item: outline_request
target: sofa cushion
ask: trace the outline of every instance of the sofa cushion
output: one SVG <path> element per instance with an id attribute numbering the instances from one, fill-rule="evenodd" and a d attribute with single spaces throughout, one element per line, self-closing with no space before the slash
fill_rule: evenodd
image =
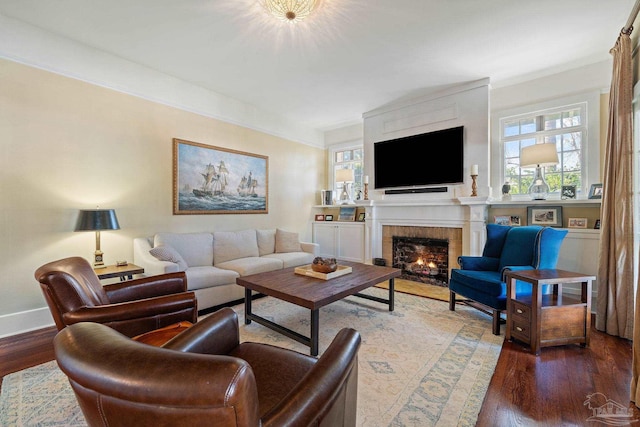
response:
<path id="1" fill-rule="evenodd" d="M 285 231 L 280 229 L 276 229 L 275 238 L 275 253 L 302 252 L 302 249 L 300 245 L 299 237 L 298 233 Z"/>
<path id="2" fill-rule="evenodd" d="M 281 260 L 267 257 L 250 257 L 246 258 L 242 258 L 231 260 L 217 264 L 219 268 L 232 270 L 243 276 L 277 270 L 283 268 L 283 263 Z"/>
<path id="3" fill-rule="evenodd" d="M 154 238 L 154 246 L 169 245 L 173 247 L 182 257 L 190 267 L 199 266 L 213 266 L 213 237 L 211 233 L 157 233 Z"/>
<path id="4" fill-rule="evenodd" d="M 172 262 L 178 264 L 179 271 L 184 271 L 188 268 L 188 264 L 186 262 L 178 252 L 172 246 L 165 244 L 154 247 L 155 248 L 149 249 L 149 253 L 159 260 Z"/>
<path id="5" fill-rule="evenodd" d="M 276 229 L 268 229 L 266 230 L 256 230 L 257 240 L 259 252 L 259 256 L 265 256 L 263 255 L 273 254 L 275 251 L 275 241 Z"/>
<path id="6" fill-rule="evenodd" d="M 232 270 L 227 270 L 211 266 L 201 266 L 199 267 L 191 267 L 186 271 L 188 291 L 194 290 L 232 284 L 235 284 L 235 279 L 240 276 L 238 273 Z"/>
<path id="7" fill-rule="evenodd" d="M 240 231 L 219 231 L 213 233 L 213 256 L 214 264 L 216 265 L 240 258 L 253 257 L 258 257 L 259 254 L 256 231 L 254 228 Z"/>
<path id="8" fill-rule="evenodd" d="M 266 258 L 272 258 L 281 260 L 283 263 L 283 268 L 293 267 L 312 263 L 316 255 L 306 252 L 290 252 L 286 253 L 275 253 L 263 256 Z"/>

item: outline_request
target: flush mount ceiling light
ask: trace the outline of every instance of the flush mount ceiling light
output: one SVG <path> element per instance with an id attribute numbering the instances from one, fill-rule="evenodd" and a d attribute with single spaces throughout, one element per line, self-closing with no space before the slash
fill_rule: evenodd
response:
<path id="1" fill-rule="evenodd" d="M 267 11 L 277 19 L 287 22 L 297 22 L 301 21 L 310 15 L 318 2 L 318 0 L 261 0 L 262 4 Z"/>

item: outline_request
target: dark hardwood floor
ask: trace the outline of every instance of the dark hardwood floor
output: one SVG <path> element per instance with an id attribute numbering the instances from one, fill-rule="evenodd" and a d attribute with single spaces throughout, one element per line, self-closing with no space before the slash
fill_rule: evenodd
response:
<path id="1" fill-rule="evenodd" d="M 533 355 L 523 346 L 515 342 L 505 342 L 477 422 L 477 427 L 514 426 L 565 426 L 606 425 L 602 423 L 587 420 L 594 412 L 583 404 L 591 393 L 601 393 L 612 401 L 633 410 L 633 419 L 640 423 L 640 411 L 629 400 L 632 354 L 630 341 L 610 336 L 592 329 L 591 344 L 588 348 L 572 345 L 543 348 L 537 357 Z M 54 327 L 0 339 L 0 377 L 53 359 L 52 339 L 56 331 Z"/>
<path id="2" fill-rule="evenodd" d="M 480 427 L 509 426 L 594 426 L 607 425 L 597 421 L 588 421 L 594 411 L 584 404 L 590 394 L 601 393 L 608 399 L 634 411 L 631 419 L 640 421 L 640 411 L 630 400 L 630 389 L 632 354 L 632 343 L 628 340 L 612 336 L 597 331 L 592 326 L 590 347 L 584 348 L 576 344 L 542 348 L 538 357 L 529 352 L 528 348 L 516 342 L 505 341 L 476 425 Z"/>

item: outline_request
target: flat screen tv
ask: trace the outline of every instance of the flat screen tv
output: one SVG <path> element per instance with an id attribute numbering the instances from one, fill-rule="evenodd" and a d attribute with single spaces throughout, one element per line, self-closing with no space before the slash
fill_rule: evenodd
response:
<path id="1" fill-rule="evenodd" d="M 463 183 L 464 163 L 463 149 L 464 145 L 464 126 L 452 128 L 374 143 L 374 188 L 379 189 L 406 188 Z"/>

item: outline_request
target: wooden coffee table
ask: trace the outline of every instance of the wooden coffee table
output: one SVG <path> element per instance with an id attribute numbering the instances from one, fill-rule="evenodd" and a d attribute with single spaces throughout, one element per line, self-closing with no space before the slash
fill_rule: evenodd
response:
<path id="1" fill-rule="evenodd" d="M 352 295 L 387 304 L 390 312 L 394 310 L 394 278 L 400 276 L 402 270 L 395 268 L 370 265 L 339 260 L 338 264 L 352 267 L 351 273 L 327 280 L 296 274 L 292 268 L 240 277 L 236 279 L 238 285 L 245 287 L 245 324 L 250 324 L 252 320 L 310 347 L 310 353 L 313 357 L 318 355 L 319 325 L 319 308 Z M 311 310 L 310 338 L 285 327 L 252 313 L 252 290 Z M 385 281 L 389 280 L 389 298 L 385 299 L 360 293 L 360 291 Z"/>

